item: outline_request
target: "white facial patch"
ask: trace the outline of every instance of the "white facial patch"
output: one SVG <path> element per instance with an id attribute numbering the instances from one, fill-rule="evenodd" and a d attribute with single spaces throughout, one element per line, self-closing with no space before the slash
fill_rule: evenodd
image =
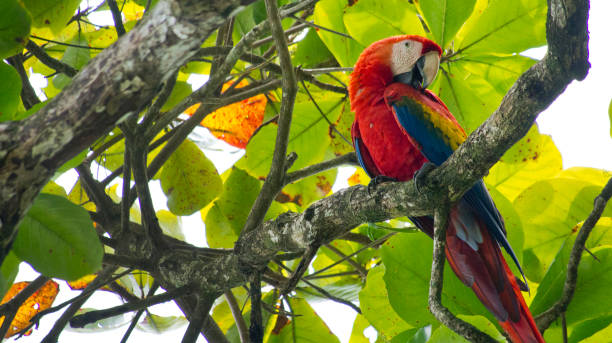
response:
<path id="1" fill-rule="evenodd" d="M 398 75 L 412 70 L 416 62 L 421 55 L 422 47 L 422 43 L 417 41 L 409 40 L 404 40 L 393 44 L 392 48 L 390 65 L 393 76 Z"/>

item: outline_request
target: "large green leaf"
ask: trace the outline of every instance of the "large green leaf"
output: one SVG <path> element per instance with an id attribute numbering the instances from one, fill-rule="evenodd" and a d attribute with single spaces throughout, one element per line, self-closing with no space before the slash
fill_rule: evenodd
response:
<path id="1" fill-rule="evenodd" d="M 371 324 L 365 318 L 362 314 L 358 314 L 355 319 L 352 329 L 350 338 L 348 343 L 370 343 L 370 341 L 364 334 L 364 330 L 368 328 Z"/>
<path id="2" fill-rule="evenodd" d="M 476 0 L 422 0 L 417 3 L 420 9 L 424 19 L 433 36 L 443 49 L 449 45 L 457 32 L 473 11 Z"/>
<path id="3" fill-rule="evenodd" d="M 208 211 L 202 210 L 202 216 L 206 226 L 206 236 L 209 247 L 214 248 L 232 248 L 238 236 L 243 228 L 251 208 L 258 194 L 261 187 L 261 182 L 239 168 L 233 167 L 223 186 L 223 192 Z"/>
<path id="4" fill-rule="evenodd" d="M 337 169 L 331 169 L 308 177 L 288 185 L 283 189 L 277 198 L 277 200 L 284 202 L 292 202 L 301 207 L 305 208 L 315 201 L 327 195 L 331 190 L 336 179 Z"/>
<path id="5" fill-rule="evenodd" d="M 60 196 L 42 193 L 37 197 L 19 226 L 19 230 L 12 249 L 18 257 L 32 265 L 36 270 L 49 277 L 55 277 L 67 280 L 74 280 L 88 274 L 94 273 L 100 269 L 103 255 L 103 249 L 88 213 L 82 207 L 75 205 L 65 198 Z"/>
<path id="6" fill-rule="evenodd" d="M 433 243 L 431 239 L 422 233 L 397 234 L 382 246 L 382 258 L 386 268 L 384 279 L 388 290 L 389 300 L 393 308 L 405 322 L 415 327 L 419 327 L 429 324 L 437 326 L 438 322 L 429 311 L 427 302 L 431 269 Z M 487 316 L 491 321 L 495 321 L 492 316 L 480 302 L 469 288 L 464 285 L 456 276 L 447 264 L 444 273 L 444 285 L 442 293 L 442 303 L 455 314 L 478 315 Z"/>
<path id="7" fill-rule="evenodd" d="M 382 1 L 370 0 L 360 0 L 344 10 L 344 24 L 349 34 L 361 45 L 366 46 L 378 40 L 392 36 L 410 34 L 425 35 L 425 32 L 416 12 L 415 7 L 407 1 L 395 0 Z"/>
<path id="8" fill-rule="evenodd" d="M 68 23 L 68 22 L 74 14 L 79 5 L 80 0 L 22 0 L 25 6 L 32 15 L 32 26 L 37 27 L 49 27 L 53 33 L 57 35 Z"/>
<path id="9" fill-rule="evenodd" d="M 7 255 L 2 264 L 0 268 L 0 295 L 4 298 L 5 293 L 9 290 L 15 279 L 19 270 L 19 265 L 21 261 L 11 250 Z"/>
<path id="10" fill-rule="evenodd" d="M 304 67 L 312 67 L 329 60 L 334 57 L 321 40 L 316 30 L 310 29 L 304 38 L 298 42 L 296 50 L 292 57 L 292 61 L 294 65 L 301 65 Z"/>
<path id="11" fill-rule="evenodd" d="M 545 32 L 545 26 L 547 5 L 545 0 L 491 0 L 486 8 L 477 18 L 466 23 L 461 35 L 464 39 L 456 41 L 457 45 L 456 50 L 466 54 L 515 53 L 521 52 L 530 48 L 546 45 Z"/>
<path id="12" fill-rule="evenodd" d="M 88 46 L 88 42 L 84 35 L 79 35 L 69 42 L 69 43 L 73 45 L 68 47 L 60 60 L 78 70 L 84 66 L 91 58 L 90 49 L 86 48 Z M 53 85 L 60 90 L 70 83 L 71 79 L 70 77 L 64 74 L 58 74 L 53 79 Z"/>
<path id="13" fill-rule="evenodd" d="M 527 135 L 509 149 L 502 157 L 490 170 L 489 175 L 484 178 L 488 186 L 496 188 L 500 192 L 509 199 L 513 201 L 520 193 L 535 182 L 550 178 L 559 173 L 562 169 L 562 160 L 561 155 L 550 136 L 541 134 L 538 131 L 537 125 L 533 125 Z"/>
<path id="14" fill-rule="evenodd" d="M 481 124 L 499 105 L 503 97 L 514 82 L 522 73 L 536 62 L 532 59 L 517 55 L 512 56 L 479 56 L 460 58 L 454 61 L 442 64 L 437 80 L 432 86 L 432 90 L 438 94 L 465 130 L 469 133 Z"/>
<path id="15" fill-rule="evenodd" d="M 0 88 L 0 121 L 12 120 L 14 114 L 15 114 L 20 103 L 21 81 L 19 75 L 15 69 L 6 63 L 2 62 L 0 65 Z"/>
<path id="16" fill-rule="evenodd" d="M 329 135 L 329 125 L 312 102 L 303 102 L 295 104 L 289 137 L 287 152 L 295 152 L 298 157 L 289 171 L 300 169 L 323 160 L 331 139 Z M 271 124 L 263 127 L 257 134 L 252 137 L 247 146 L 245 156 L 235 164 L 238 167 L 245 170 L 255 177 L 262 178 L 268 174 L 271 165 L 277 128 L 277 124 Z M 329 120 L 333 122 L 337 119 L 342 109 L 342 98 L 335 96 L 318 104 Z"/>
<path id="17" fill-rule="evenodd" d="M 612 322 L 612 299 L 609 295 L 609 286 L 612 281 L 612 246 L 603 246 L 589 249 L 598 259 L 597 261 L 585 251 L 578 269 L 578 277 L 574 296 L 565 314 L 567 325 L 571 327 L 578 323 L 581 331 L 580 336 L 591 334 Z M 575 235 L 568 239 L 560 250 L 539 287 L 531 307 L 532 313 L 537 314 L 547 309 L 559 299 L 562 292 L 567 270 L 567 266 Z M 611 226 L 598 228 L 609 230 Z M 591 321 L 599 318 L 598 322 Z"/>
<path id="18" fill-rule="evenodd" d="M 291 309 L 295 316 L 291 318 L 291 322 L 280 329 L 280 332 L 272 332 L 267 341 L 269 343 L 289 343 L 298 342 L 303 343 L 340 342 L 338 338 L 334 335 L 323 321 L 312 308 L 304 299 L 296 298 L 289 298 Z"/>
<path id="19" fill-rule="evenodd" d="M 321 29 L 320 28 L 317 32 L 322 40 L 341 66 L 346 67 L 351 67 L 354 65 L 365 46 L 350 38 L 331 32 Z M 321 0 L 315 5 L 314 16 L 314 22 L 318 25 L 341 33 L 348 34 L 347 30 L 344 25 L 343 17 L 343 13 L 347 4 L 346 0 Z"/>
<path id="20" fill-rule="evenodd" d="M 0 29 L 0 60 L 18 53 L 25 48 L 24 47 L 28 40 L 28 36 L 30 32 L 31 18 L 28 13 L 18 1 L 14 0 L 4 0 L 0 2 Z M 4 79 L 0 74 L 0 79 L 4 80 Z M 4 94 L 1 90 L 0 94 Z"/>
<path id="21" fill-rule="evenodd" d="M 186 139 L 170 157 L 164 166 L 161 172 L 160 178 L 162 189 L 168 198 L 167 205 L 170 211 L 177 215 L 190 215 L 201 209 L 213 200 L 221 193 L 223 185 L 220 177 L 214 165 L 194 143 Z"/>
<path id="22" fill-rule="evenodd" d="M 592 210 L 593 199 L 600 193 L 602 186 L 589 181 L 589 173 L 583 173 L 584 179 L 564 177 L 541 181 L 535 183 L 520 194 L 514 201 L 515 209 L 521 218 L 523 224 L 525 236 L 525 249 L 530 249 L 532 255 L 538 259 L 543 272 L 552 261 L 565 240 L 573 233 L 579 223 L 585 219 Z M 608 205 L 604 212 L 604 216 L 612 216 L 612 206 Z M 533 279 L 538 279 L 536 277 L 528 276 Z"/>
<path id="23" fill-rule="evenodd" d="M 380 265 L 369 270 L 365 287 L 362 290 L 359 295 L 360 305 L 363 315 L 374 328 L 386 339 L 390 339 L 396 336 L 402 332 L 409 329 L 414 328 L 414 326 L 407 323 L 396 313 L 391 305 L 383 277 L 385 273 L 385 265 Z"/>

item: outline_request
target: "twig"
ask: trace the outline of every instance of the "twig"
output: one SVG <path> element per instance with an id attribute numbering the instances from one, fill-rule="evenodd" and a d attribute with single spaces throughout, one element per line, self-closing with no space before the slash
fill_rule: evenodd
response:
<path id="1" fill-rule="evenodd" d="M 105 253 L 103 259 L 103 263 L 107 264 L 135 269 L 146 270 L 151 270 L 152 268 L 151 263 L 148 261 L 150 260 L 142 259 L 130 256 Z"/>
<path id="2" fill-rule="evenodd" d="M 9 58 L 8 61 L 16 70 L 20 77 L 22 85 L 21 96 L 25 109 L 29 109 L 40 102 L 40 100 L 36 94 L 32 86 L 29 81 L 28 75 L 24 68 L 23 63 L 23 58 L 22 54 L 18 54 Z"/>
<path id="3" fill-rule="evenodd" d="M 309 279 L 314 277 L 314 276 L 322 273 L 343 262 L 347 259 L 353 256 L 354 256 L 364 250 L 381 243 L 384 242 L 395 234 L 395 232 L 386 235 L 382 237 L 359 249 L 351 254 L 346 256 L 335 262 L 304 277 Z"/>
<path id="4" fill-rule="evenodd" d="M 240 237 L 245 233 L 253 230 L 262 222 L 266 212 L 274 199 L 283 186 L 283 181 L 286 171 L 285 167 L 289 132 L 294 103 L 297 92 L 297 81 L 281 23 L 275 1 L 266 0 L 266 7 L 271 28 L 278 51 L 282 73 L 282 83 L 283 97 L 280 110 L 276 140 L 270 171 L 254 204 L 250 212 Z M 241 242 L 239 237 L 236 247 L 239 251 Z"/>
<path id="5" fill-rule="evenodd" d="M 118 36 L 120 37 L 126 33 L 122 20 L 122 17 L 121 12 L 117 5 L 116 0 L 107 0 L 107 3 L 112 14 L 113 19 L 115 28 Z"/>
<path id="6" fill-rule="evenodd" d="M 252 343 L 263 343 L 263 327 L 261 299 L 261 274 L 257 271 L 253 276 L 253 280 L 250 284 L 251 313 L 250 319 L 249 334 Z"/>
<path id="7" fill-rule="evenodd" d="M 612 177 L 607 183 L 600 194 L 595 198 L 593 209 L 583 224 L 577 235 L 568 261 L 567 272 L 562 294 L 559 300 L 547 310 L 538 315 L 535 319 L 538 329 L 543 333 L 560 315 L 566 311 L 573 297 L 575 291 L 578 274 L 578 267 L 582 257 L 582 253 L 588 238 L 593 229 L 600 218 L 608 202 L 612 196 Z"/>
<path id="8" fill-rule="evenodd" d="M 141 300 L 129 302 L 112 308 L 101 310 L 92 311 L 75 316 L 69 321 L 71 327 L 76 328 L 82 328 L 86 325 L 103 319 L 138 310 L 158 304 L 166 302 L 189 293 L 193 291 L 193 287 L 189 286 L 178 287 L 161 294 L 148 297 Z"/>
<path id="9" fill-rule="evenodd" d="M 72 44 L 53 40 L 41 37 L 34 35 L 30 35 L 30 38 L 33 38 L 39 40 L 64 46 L 71 47 L 87 49 L 96 50 L 103 50 L 106 48 L 97 47 L 85 46 L 76 44 Z"/>
<path id="10" fill-rule="evenodd" d="M 351 36 L 347 34 L 330 29 L 316 24 L 313 22 L 308 21 L 300 18 L 293 15 L 292 18 L 306 25 L 314 28 L 323 30 L 340 36 L 354 40 L 355 39 Z"/>
<path id="11" fill-rule="evenodd" d="M 69 306 L 55 323 L 49 332 L 41 342 L 48 343 L 54 343 L 58 341 L 58 337 L 68 322 L 81 307 L 85 302 L 93 293 L 93 291 L 105 284 L 107 279 L 109 278 L 116 268 L 115 266 L 106 266 L 94 279 Z"/>
<path id="12" fill-rule="evenodd" d="M 435 210 L 434 217 L 434 240 L 433 257 L 428 300 L 429 308 L 431 312 L 439 321 L 452 330 L 468 340 L 472 342 L 496 342 L 493 338 L 480 331 L 470 324 L 454 316 L 447 308 L 442 305 L 441 300 L 445 257 L 446 231 L 448 223 L 449 208 L 448 201 Z"/>
<path id="13" fill-rule="evenodd" d="M 232 291 L 228 289 L 224 294 L 226 300 L 232 313 L 232 315 L 235 321 L 238 331 L 241 343 L 246 343 L 250 342 L 249 332 L 241 312 L 240 308 Z"/>
<path id="14" fill-rule="evenodd" d="M 78 70 L 67 64 L 48 55 L 45 50 L 33 42 L 30 39 L 26 45 L 26 49 L 32 53 L 36 57 L 44 64 L 49 67 L 70 77 L 75 76 L 78 72 Z"/>
<path id="15" fill-rule="evenodd" d="M 281 295 L 289 294 L 296 286 L 304 274 L 307 270 L 310 264 L 316 255 L 319 247 L 310 247 L 305 251 L 301 260 L 296 269 L 294 270 L 284 286 L 281 290 Z"/>
<path id="16" fill-rule="evenodd" d="M 353 67 L 328 67 L 324 68 L 304 69 L 302 69 L 303 72 L 314 75 L 319 74 L 324 74 L 336 72 L 349 72 L 349 73 L 353 71 Z"/>
<path id="17" fill-rule="evenodd" d="M 345 258 L 348 263 L 358 272 L 361 277 L 364 282 L 365 280 L 368 272 L 367 271 L 362 265 L 350 258 L 346 258 L 348 256 L 344 254 L 344 253 L 332 245 L 330 244 L 325 244 L 325 248 L 326 247 L 337 255 L 342 258 Z"/>
<path id="18" fill-rule="evenodd" d="M 131 334 L 138 323 L 140 319 L 140 318 L 145 311 L 144 307 L 143 309 L 138 310 L 131 322 L 130 325 L 124 334 L 120 342 L 121 343 L 126 343 Z M 147 296 L 148 297 L 152 296 L 159 287 L 159 285 L 155 282 L 151 288 L 150 288 L 148 293 Z"/>
<path id="19" fill-rule="evenodd" d="M 209 299 L 209 296 L 205 295 L 198 296 L 197 304 L 194 311 L 189 319 L 189 324 L 185 333 L 182 340 L 182 343 L 195 343 L 203 327 L 208 316 L 208 313 L 212 305 L 213 301 Z"/>

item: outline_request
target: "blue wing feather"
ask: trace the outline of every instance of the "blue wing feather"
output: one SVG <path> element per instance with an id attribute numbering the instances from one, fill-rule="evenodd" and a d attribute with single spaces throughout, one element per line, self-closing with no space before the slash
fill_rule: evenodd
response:
<path id="1" fill-rule="evenodd" d="M 422 110 L 416 102 L 404 101 L 400 104 L 394 103 L 392 105 L 397 121 L 402 127 L 420 146 L 421 151 L 428 160 L 436 165 L 442 164 L 454 151 L 442 137 L 443 133 L 430 122 L 426 121 L 422 114 Z M 512 249 L 506 237 L 506 231 L 501 217 L 482 180 L 480 180 L 469 190 L 460 201 L 465 202 L 478 214 L 485 223 L 488 230 L 495 239 L 507 252 L 511 257 L 525 280 L 525 277 L 516 255 Z"/>

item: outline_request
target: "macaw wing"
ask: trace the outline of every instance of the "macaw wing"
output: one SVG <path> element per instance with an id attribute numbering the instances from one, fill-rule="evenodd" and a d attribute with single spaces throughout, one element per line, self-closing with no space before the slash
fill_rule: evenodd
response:
<path id="1" fill-rule="evenodd" d="M 466 134 L 439 99 L 426 91 L 420 91 L 406 85 L 396 83 L 386 89 L 385 98 L 388 104 L 392 107 L 396 120 L 405 132 L 414 139 L 423 154 L 428 160 L 436 165 L 441 165 L 466 138 Z M 469 190 L 460 201 L 464 201 L 477 213 L 481 216 L 488 230 L 495 239 L 509 254 L 519 269 L 524 279 L 524 274 L 516 256 L 507 239 L 503 221 L 481 179 Z M 475 242 L 466 242 L 473 247 Z"/>
<path id="2" fill-rule="evenodd" d="M 359 129 L 358 121 L 355 121 L 352 126 L 351 131 L 351 135 L 357 158 L 359 163 L 366 173 L 371 178 L 381 174 L 374 162 L 367 148 L 363 142 Z"/>

